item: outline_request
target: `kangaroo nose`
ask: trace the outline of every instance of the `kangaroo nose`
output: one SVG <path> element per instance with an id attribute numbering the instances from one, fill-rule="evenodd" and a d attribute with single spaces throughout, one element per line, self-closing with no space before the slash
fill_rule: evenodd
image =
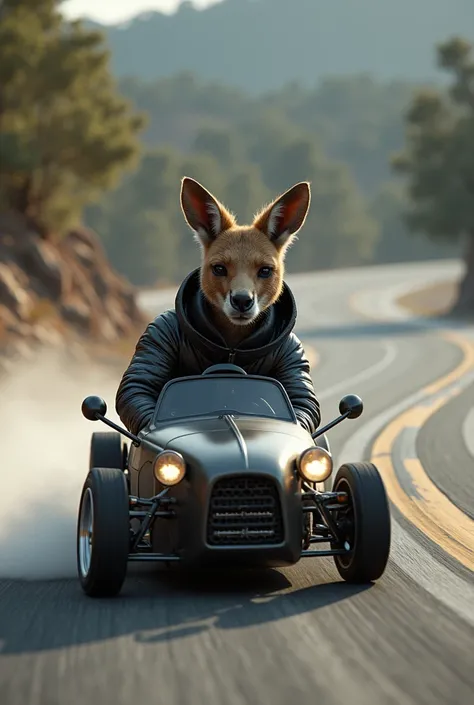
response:
<path id="1" fill-rule="evenodd" d="M 230 301 L 233 308 L 241 313 L 243 313 L 251 309 L 253 305 L 254 301 L 253 295 L 248 292 L 239 292 L 230 295 Z"/>

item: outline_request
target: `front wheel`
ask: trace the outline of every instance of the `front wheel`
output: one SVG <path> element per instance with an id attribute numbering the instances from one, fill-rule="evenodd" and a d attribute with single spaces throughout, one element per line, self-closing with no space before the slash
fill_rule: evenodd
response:
<path id="1" fill-rule="evenodd" d="M 117 432 L 94 432 L 91 436 L 89 462 L 89 470 L 96 468 L 116 468 L 126 470 L 126 445 L 123 441 L 121 434 Z"/>
<path id="2" fill-rule="evenodd" d="M 126 480 L 123 472 L 119 469 L 101 468 L 93 468 L 89 473 L 84 484 L 80 501 L 77 531 L 77 563 L 79 579 L 83 590 L 87 595 L 97 597 L 108 597 L 116 595 L 120 592 L 126 576 L 130 546 L 129 519 L 129 497 Z"/>
<path id="3" fill-rule="evenodd" d="M 374 464 L 366 462 L 344 464 L 340 467 L 334 480 L 333 491 L 346 492 L 348 496 L 348 504 L 335 511 L 334 517 L 343 535 L 342 545 L 333 543 L 331 548 L 341 548 L 348 544 L 351 550 L 346 555 L 334 555 L 335 564 L 340 575 L 345 581 L 352 583 L 367 583 L 377 580 L 383 574 L 389 557 L 391 537 L 391 522 L 389 505 L 384 485 L 378 470 Z"/>

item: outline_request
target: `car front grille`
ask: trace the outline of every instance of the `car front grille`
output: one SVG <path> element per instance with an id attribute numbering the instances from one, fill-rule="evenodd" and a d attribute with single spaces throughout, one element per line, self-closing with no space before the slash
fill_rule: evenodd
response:
<path id="1" fill-rule="evenodd" d="M 211 497 L 207 531 L 207 540 L 210 545 L 221 546 L 239 546 L 280 544 L 283 540 L 283 522 L 279 495 L 275 483 L 269 478 L 258 476 L 237 476 L 221 479 L 214 485 Z"/>

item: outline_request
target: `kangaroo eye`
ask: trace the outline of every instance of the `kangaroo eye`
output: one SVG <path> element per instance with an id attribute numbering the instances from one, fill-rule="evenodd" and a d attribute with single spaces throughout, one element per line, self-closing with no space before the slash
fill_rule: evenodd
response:
<path id="1" fill-rule="evenodd" d="M 273 271 L 273 269 L 272 268 L 268 266 L 264 266 L 259 269 L 258 273 L 258 277 L 261 278 L 268 278 L 272 275 Z"/>
<path id="2" fill-rule="evenodd" d="M 212 266 L 212 271 L 214 275 L 219 277 L 223 277 L 227 275 L 227 270 L 225 266 L 218 264 Z"/>

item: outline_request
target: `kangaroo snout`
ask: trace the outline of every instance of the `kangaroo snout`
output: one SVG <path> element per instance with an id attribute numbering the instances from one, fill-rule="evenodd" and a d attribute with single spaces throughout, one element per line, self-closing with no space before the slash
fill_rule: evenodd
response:
<path id="1" fill-rule="evenodd" d="M 238 291 L 230 293 L 230 301 L 232 308 L 236 311 L 240 313 L 244 313 L 249 311 L 253 307 L 255 299 L 254 294 L 248 291 L 243 291 Z"/>

